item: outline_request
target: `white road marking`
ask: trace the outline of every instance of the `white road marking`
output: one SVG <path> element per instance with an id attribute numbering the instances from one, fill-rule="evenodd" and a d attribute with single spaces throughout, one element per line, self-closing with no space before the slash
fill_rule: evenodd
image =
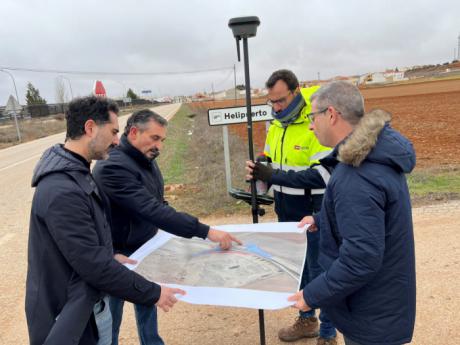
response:
<path id="1" fill-rule="evenodd" d="M 14 163 L 8 166 L 1 168 L 0 167 L 0 172 L 8 169 L 19 165 L 23 163 L 27 162 L 33 159 L 35 159 L 41 156 L 43 154 L 41 153 L 35 155 L 20 161 Z"/>

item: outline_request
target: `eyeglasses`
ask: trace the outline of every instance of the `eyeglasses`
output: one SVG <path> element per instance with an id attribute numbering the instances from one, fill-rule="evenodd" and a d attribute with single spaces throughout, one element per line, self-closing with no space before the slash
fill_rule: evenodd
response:
<path id="1" fill-rule="evenodd" d="M 326 107 L 326 108 L 320 111 L 314 112 L 309 113 L 306 115 L 310 122 L 314 122 L 315 116 L 321 114 L 321 113 L 325 113 L 329 108 L 330 107 Z"/>
<path id="2" fill-rule="evenodd" d="M 266 104 L 272 107 L 276 104 L 282 104 L 286 103 L 287 99 L 290 94 L 292 94 L 292 91 L 289 91 L 289 92 L 286 96 L 281 98 L 277 100 L 268 100 Z"/>

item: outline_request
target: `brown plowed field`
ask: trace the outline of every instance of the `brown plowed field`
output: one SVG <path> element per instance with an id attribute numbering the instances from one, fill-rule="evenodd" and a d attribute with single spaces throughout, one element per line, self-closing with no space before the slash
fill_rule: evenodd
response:
<path id="1" fill-rule="evenodd" d="M 377 108 L 385 109 L 393 114 L 392 125 L 410 139 L 414 144 L 417 155 L 417 167 L 421 168 L 460 164 L 460 157 L 458 153 L 460 140 L 460 79 L 449 80 L 431 81 L 376 87 L 363 88 L 362 92 L 365 98 L 366 110 Z M 265 124 L 257 122 L 254 126 L 254 140 L 257 152 L 263 148 L 265 134 Z M 197 106 L 201 108 L 211 108 L 230 107 L 236 105 L 233 100 L 213 102 L 203 102 Z M 231 130 L 246 139 L 247 131 L 246 124 L 229 126 Z M 263 98 L 252 101 L 256 104 L 265 103 Z M 239 105 L 243 105 L 244 101 L 238 101 Z"/>
<path id="2" fill-rule="evenodd" d="M 410 139 L 414 144 L 417 156 L 417 165 L 419 168 L 440 166 L 454 164 L 460 164 L 460 156 L 458 153 L 460 138 L 460 89 L 459 91 L 433 94 L 367 99 L 366 102 L 366 109 L 381 108 L 390 111 L 393 115 L 392 125 Z"/>

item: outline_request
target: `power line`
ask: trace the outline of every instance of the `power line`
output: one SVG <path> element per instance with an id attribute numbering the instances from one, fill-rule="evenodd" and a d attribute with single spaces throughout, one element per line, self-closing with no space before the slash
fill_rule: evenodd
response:
<path id="1" fill-rule="evenodd" d="M 225 67 L 202 69 L 198 70 L 176 71 L 154 72 L 123 72 L 101 71 L 85 71 L 63 70 L 48 69 L 30 68 L 14 67 L 0 66 L 0 69 L 8 70 L 13 71 L 22 71 L 40 73 L 56 73 L 61 74 L 84 75 L 113 75 L 136 76 L 141 76 L 145 75 L 152 76 L 171 75 L 190 74 L 202 73 L 220 71 L 229 70 L 233 70 L 233 66 L 229 67 Z"/>
<path id="2" fill-rule="evenodd" d="M 224 79 L 214 85 L 217 87 L 219 87 L 228 81 L 233 75 L 233 66 L 232 68 L 229 72 L 229 73 Z"/>

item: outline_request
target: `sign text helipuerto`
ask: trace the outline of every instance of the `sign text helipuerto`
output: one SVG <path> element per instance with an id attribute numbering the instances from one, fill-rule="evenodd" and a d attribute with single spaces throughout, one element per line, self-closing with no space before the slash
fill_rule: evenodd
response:
<path id="1" fill-rule="evenodd" d="M 245 106 L 241 107 L 233 107 L 229 108 L 209 109 L 208 112 L 208 121 L 210 126 L 227 125 L 231 124 L 246 123 L 247 119 L 246 107 Z M 272 108 L 267 105 L 252 105 L 251 109 L 252 113 L 252 122 L 263 121 L 270 121 L 273 119 L 271 115 Z"/>

